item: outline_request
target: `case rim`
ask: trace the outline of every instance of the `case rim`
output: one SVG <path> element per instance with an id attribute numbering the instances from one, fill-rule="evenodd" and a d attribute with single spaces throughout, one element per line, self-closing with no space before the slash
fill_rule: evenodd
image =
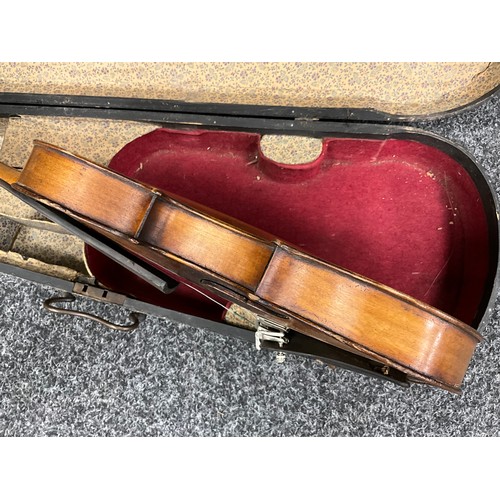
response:
<path id="1" fill-rule="evenodd" d="M 450 110 L 424 115 L 397 115 L 370 108 L 325 108 L 236 104 L 192 102 L 174 100 L 59 94 L 41 94 L 0 92 L 0 115 L 7 116 L 23 115 L 73 116 L 141 121 L 164 123 L 170 123 L 174 113 L 180 119 L 188 120 L 204 118 L 201 124 L 208 125 L 218 117 L 222 116 L 226 117 L 269 118 L 299 121 L 316 120 L 387 123 L 409 123 L 420 120 L 431 120 L 443 118 L 475 108 L 500 91 L 500 82 L 495 88 L 469 103 Z M 221 126 L 231 126 L 227 123 Z"/>

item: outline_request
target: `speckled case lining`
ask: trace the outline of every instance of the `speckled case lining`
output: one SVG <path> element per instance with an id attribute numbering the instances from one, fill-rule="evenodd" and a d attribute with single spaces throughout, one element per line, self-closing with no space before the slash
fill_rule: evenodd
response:
<path id="1" fill-rule="evenodd" d="M 336 63 L 285 62 L 277 63 L 214 63 L 210 62 L 188 63 L 83 63 L 75 62 L 52 63 L 0 63 L 0 92 L 13 92 L 112 96 L 118 97 L 155 98 L 193 102 L 295 106 L 327 108 L 370 108 L 397 115 L 427 115 L 453 110 L 474 101 L 500 85 L 500 63 L 477 62 L 417 63 L 378 62 Z"/>

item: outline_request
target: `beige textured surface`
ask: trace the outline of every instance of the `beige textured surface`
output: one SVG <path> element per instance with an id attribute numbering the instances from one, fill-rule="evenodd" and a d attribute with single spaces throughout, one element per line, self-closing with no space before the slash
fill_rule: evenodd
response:
<path id="1" fill-rule="evenodd" d="M 434 63 L 374 63 L 139 63 L 0 63 L 0 92 L 22 92 L 157 98 L 185 101 L 297 106 L 373 108 L 391 113 L 416 115 L 429 114 L 454 109 L 475 100 L 500 84 L 500 63 L 474 62 Z"/>
<path id="2" fill-rule="evenodd" d="M 321 154 L 323 143 L 321 139 L 309 137 L 274 135 L 263 135 L 260 141 L 260 147 L 263 154 L 267 157 L 276 162 L 286 164 L 300 164 L 312 162 Z"/>
<path id="3" fill-rule="evenodd" d="M 153 125 L 126 121 L 115 121 L 85 118 L 49 117 L 24 116 L 19 118 L 10 118 L 0 154 L 0 160 L 11 166 L 22 168 L 28 159 L 32 149 L 34 140 L 41 140 L 58 146 L 68 150 L 99 164 L 106 165 L 114 155 L 126 144 L 137 137 L 157 128 Z"/>
<path id="4" fill-rule="evenodd" d="M 9 119 L 7 118 L 0 118 L 0 149 L 1 149 L 4 137 L 8 123 Z"/>
<path id="5" fill-rule="evenodd" d="M 13 221 L 6 218 L 0 216 L 0 250 L 5 251 L 9 251 L 11 248 L 20 229 L 20 225 Z"/>
<path id="6" fill-rule="evenodd" d="M 32 271 L 72 281 L 77 278 L 78 272 L 60 265 L 48 264 L 42 261 L 13 252 L 5 252 L 0 250 L 0 261 L 5 263 Z"/>
<path id="7" fill-rule="evenodd" d="M 233 303 L 227 310 L 224 318 L 226 322 L 234 326 L 236 326 L 250 330 L 256 330 L 258 326 L 258 322 L 256 314 Z"/>
<path id="8" fill-rule="evenodd" d="M 49 232 L 31 227 L 27 226 L 22 226 L 15 239 L 12 245 L 11 250 L 16 253 L 28 257 L 50 264 L 61 266 L 83 272 L 87 272 L 83 261 L 83 242 L 76 237 L 72 235 Z"/>

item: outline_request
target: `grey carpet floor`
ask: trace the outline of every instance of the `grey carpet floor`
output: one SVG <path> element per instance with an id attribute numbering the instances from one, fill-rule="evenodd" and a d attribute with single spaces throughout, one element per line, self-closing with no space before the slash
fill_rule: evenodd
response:
<path id="1" fill-rule="evenodd" d="M 496 307 L 465 378 L 462 395 L 458 396 L 424 386 L 416 386 L 406 389 L 338 369 L 333 370 L 315 361 L 289 356 L 284 364 L 276 364 L 270 354 L 256 351 L 241 341 L 225 339 L 213 333 L 149 316 L 135 333 L 117 333 L 83 319 L 64 318 L 44 311 L 41 306 L 43 300 L 53 295 L 52 289 L 3 274 L 0 280 L 0 435 L 9 436 L 500 436 L 500 303 Z M 495 96 L 478 107 L 449 118 L 417 123 L 413 125 L 439 134 L 465 147 L 485 169 L 496 190 L 500 193 L 500 96 Z M 83 301 L 88 311 L 123 320 L 126 313 L 114 306 Z"/>

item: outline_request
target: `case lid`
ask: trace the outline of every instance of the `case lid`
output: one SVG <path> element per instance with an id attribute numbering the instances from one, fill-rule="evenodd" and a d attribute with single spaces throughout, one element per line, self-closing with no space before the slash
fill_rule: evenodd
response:
<path id="1" fill-rule="evenodd" d="M 384 121 L 439 115 L 460 109 L 478 101 L 500 88 L 500 63 L 476 62 L 461 62 L 441 63 L 437 62 L 403 63 L 392 62 L 370 63 L 314 63 L 310 62 L 288 63 L 84 63 L 71 62 L 50 63 L 0 63 L 0 92 L 60 94 L 170 100 L 194 103 L 209 103 L 330 109 L 355 109 L 374 110 L 386 116 L 378 117 Z"/>

